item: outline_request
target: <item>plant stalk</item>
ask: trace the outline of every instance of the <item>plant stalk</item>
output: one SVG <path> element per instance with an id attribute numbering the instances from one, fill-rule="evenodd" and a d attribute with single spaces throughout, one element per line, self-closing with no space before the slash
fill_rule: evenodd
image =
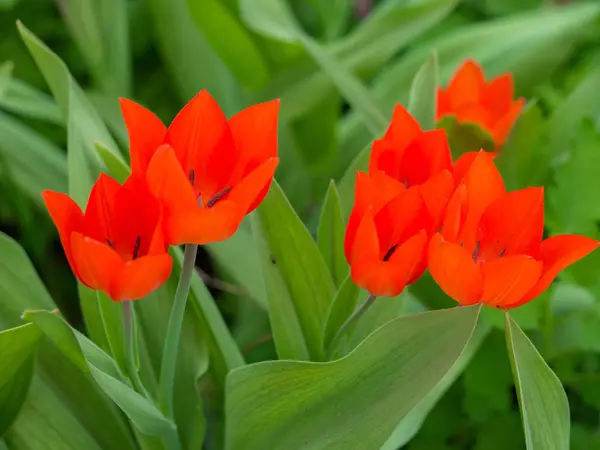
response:
<path id="1" fill-rule="evenodd" d="M 370 293 L 363 303 L 342 325 L 334 337 L 329 344 L 327 353 L 330 359 L 333 354 L 337 348 L 342 337 L 346 334 L 350 327 L 352 325 L 362 316 L 375 300 L 376 296 Z"/>
<path id="2" fill-rule="evenodd" d="M 173 305 L 167 328 L 167 332 L 163 352 L 161 366 L 159 393 L 159 401 L 162 411 L 168 418 L 173 419 L 173 397 L 174 381 L 178 350 L 181 332 L 188 295 L 195 266 L 195 262 L 198 245 L 194 244 L 187 244 L 185 247 L 183 263 L 178 284 L 174 298 Z"/>
<path id="3" fill-rule="evenodd" d="M 133 329 L 133 306 L 131 300 L 126 300 L 122 302 L 123 330 L 123 338 L 128 375 L 138 393 L 148 397 L 148 393 L 143 384 L 140 377 L 136 366 L 135 355 Z"/>

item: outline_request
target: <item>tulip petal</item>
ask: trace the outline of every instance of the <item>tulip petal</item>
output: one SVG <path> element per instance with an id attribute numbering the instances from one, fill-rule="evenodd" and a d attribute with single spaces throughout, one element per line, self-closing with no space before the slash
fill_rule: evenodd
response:
<path id="1" fill-rule="evenodd" d="M 525 103 L 525 99 L 521 98 L 512 103 L 512 104 L 505 115 L 500 118 L 493 127 L 492 134 L 496 148 L 496 152 L 506 142 L 513 127 L 520 114 Z"/>
<path id="2" fill-rule="evenodd" d="M 235 203 L 247 214 L 254 210 L 263 200 L 270 187 L 272 181 L 279 161 L 279 157 L 274 157 L 268 159 L 261 165 L 242 179 L 230 192 L 227 199 Z"/>
<path id="3" fill-rule="evenodd" d="M 533 187 L 507 193 L 496 200 L 489 206 L 481 217 L 479 235 L 479 239 L 481 243 L 481 256 L 483 260 L 495 258 L 502 254 L 507 256 L 520 254 L 529 255 L 536 255 L 542 240 L 544 221 L 544 191 L 542 187 Z"/>
<path id="4" fill-rule="evenodd" d="M 400 161 L 405 148 L 397 148 L 390 139 L 383 138 L 374 140 L 372 144 L 371 153 L 369 161 L 369 166 L 368 171 L 370 175 L 380 171 L 390 177 L 400 180 Z"/>
<path id="5" fill-rule="evenodd" d="M 470 305 L 480 302 L 483 286 L 483 279 L 478 265 L 473 261 L 472 256 L 467 250 L 459 245 L 445 241 L 439 233 L 432 238 L 429 246 L 428 259 L 428 268 L 433 278 L 444 292 L 462 305 Z"/>
<path id="6" fill-rule="evenodd" d="M 146 179 L 149 188 L 153 195 L 164 205 L 166 215 L 173 214 L 182 213 L 188 210 L 193 210 L 197 209 L 197 201 L 196 196 L 190 183 L 184 173 L 178 160 L 172 148 L 168 146 L 162 146 L 156 153 L 149 164 Z"/>
<path id="7" fill-rule="evenodd" d="M 166 216 L 164 226 L 166 242 L 172 245 L 181 245 L 187 243 L 202 245 L 210 243 L 222 241 L 232 236 L 237 230 L 245 215 L 246 211 L 237 204 L 228 200 L 221 200 L 213 208 L 202 207 L 198 207 L 192 210 L 188 210 Z"/>
<path id="8" fill-rule="evenodd" d="M 112 221 L 112 216 L 114 207 L 115 199 L 121 187 L 117 181 L 102 172 L 91 190 L 87 206 L 85 211 L 84 220 L 83 234 L 103 243 L 107 239 L 114 240 L 114 233 Z"/>
<path id="9" fill-rule="evenodd" d="M 454 188 L 454 180 L 450 171 L 445 170 L 431 178 L 419 187 L 419 189 L 425 205 L 432 219 L 431 229 L 427 230 L 431 234 L 439 228 L 443 214 L 451 197 L 455 191 Z"/>
<path id="10" fill-rule="evenodd" d="M 229 120 L 229 124 L 235 144 L 238 149 L 240 161 L 238 163 L 240 171 L 232 182 L 236 182 L 239 178 L 247 173 L 245 169 L 250 163 L 254 166 L 261 164 L 266 160 L 277 156 L 278 128 L 278 117 L 280 106 L 279 99 L 251 106 L 236 114 Z"/>
<path id="11" fill-rule="evenodd" d="M 112 284 L 110 292 L 110 296 L 114 301 L 134 300 L 141 299 L 160 287 L 168 280 L 172 267 L 172 258 L 167 254 L 162 255 L 146 256 L 134 261 L 130 261 L 124 264 L 116 276 Z"/>
<path id="12" fill-rule="evenodd" d="M 71 244 L 73 252 L 73 258 L 77 267 L 77 271 L 81 282 L 92 289 L 100 290 L 110 295 L 111 284 L 117 274 L 123 266 L 123 262 L 118 253 L 107 245 L 85 236 L 75 231 L 71 236 Z"/>
<path id="13" fill-rule="evenodd" d="M 452 107 L 449 94 L 442 88 L 438 86 L 437 93 L 436 121 L 440 121 L 444 117 L 452 114 Z"/>
<path id="14" fill-rule="evenodd" d="M 460 184 L 452 195 L 447 205 L 444 215 L 441 227 L 441 234 L 444 239 L 451 242 L 454 242 L 458 240 L 460 231 L 465 219 L 467 207 L 468 194 L 465 184 Z"/>
<path id="15" fill-rule="evenodd" d="M 482 301 L 489 306 L 496 306 L 501 308 L 514 303 L 523 298 L 538 281 L 542 272 L 542 264 L 529 256 L 520 255 L 498 258 L 481 264 L 481 269 L 483 276 L 483 288 Z"/>
<path id="16" fill-rule="evenodd" d="M 394 148 L 401 154 L 406 148 L 416 137 L 422 133 L 421 127 L 408 111 L 408 110 L 398 103 L 394 109 L 391 122 L 384 136 L 385 139 L 391 142 Z"/>
<path id="17" fill-rule="evenodd" d="M 423 273 L 427 266 L 427 246 L 428 242 L 426 230 L 422 230 L 407 240 L 395 250 L 388 263 L 393 276 L 394 272 L 398 277 L 402 274 L 401 280 L 405 280 L 406 285 L 413 284 Z"/>
<path id="18" fill-rule="evenodd" d="M 453 110 L 463 105 L 473 103 L 478 103 L 481 99 L 485 82 L 483 71 L 477 62 L 471 59 L 467 59 L 459 68 L 449 83 L 447 90 Z"/>
<path id="19" fill-rule="evenodd" d="M 152 112 L 140 105 L 130 100 L 121 97 L 119 100 L 122 113 L 128 133 L 130 145 L 130 156 L 132 172 L 137 173 L 144 172 L 147 168 L 150 161 L 155 151 L 164 141 L 166 136 L 167 130 L 164 124 Z"/>
<path id="20" fill-rule="evenodd" d="M 506 114 L 511 105 L 514 94 L 514 82 L 512 74 L 508 73 L 495 78 L 484 88 L 483 102 L 490 111 L 492 120 L 496 121 Z"/>
<path id="21" fill-rule="evenodd" d="M 224 134 L 229 128 L 226 118 L 218 104 L 206 90 L 202 90 L 180 111 L 168 128 L 165 142 L 172 146 L 187 178 L 189 178 L 191 170 L 195 168 L 198 161 L 205 161 L 221 142 Z"/>
<path id="22" fill-rule="evenodd" d="M 584 236 L 574 235 L 559 235 L 548 238 L 541 243 L 537 259 L 543 263 L 543 271 L 538 283 L 519 301 L 507 307 L 517 307 L 537 297 L 547 288 L 562 270 L 586 256 L 597 248 L 600 244 L 599 242 Z"/>
<path id="23" fill-rule="evenodd" d="M 484 130 L 492 133 L 492 119 L 490 111 L 480 104 L 471 103 L 473 104 L 467 104 L 457 107 L 454 111 L 457 121 L 462 124 L 470 123 L 475 124 Z"/>
<path id="24" fill-rule="evenodd" d="M 473 151 L 462 154 L 455 162 L 453 166 L 453 170 L 455 181 L 458 185 L 463 179 L 468 172 L 474 160 L 476 159 L 480 152 L 478 151 Z"/>
<path id="25" fill-rule="evenodd" d="M 399 165 L 399 181 L 403 181 L 407 187 L 419 185 L 423 184 L 433 176 L 444 170 L 451 170 L 452 166 L 452 158 L 444 128 L 425 132 L 417 136 L 409 145 L 402 155 Z"/>
<path id="26" fill-rule="evenodd" d="M 70 266 L 75 275 L 79 278 L 76 265 L 74 262 L 71 245 L 71 234 L 74 232 L 81 232 L 83 228 L 83 213 L 77 204 L 66 194 L 45 190 L 42 194 L 45 204 L 54 223 L 57 228 L 64 251 Z"/>

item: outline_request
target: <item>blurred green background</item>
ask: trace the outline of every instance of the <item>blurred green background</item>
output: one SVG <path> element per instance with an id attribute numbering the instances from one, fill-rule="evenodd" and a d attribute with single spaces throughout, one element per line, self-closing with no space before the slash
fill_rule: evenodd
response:
<path id="1" fill-rule="evenodd" d="M 357 155 L 384 129 L 395 102 L 407 103 L 412 78 L 433 52 L 438 56 L 440 81 L 444 84 L 466 56 L 479 60 L 489 77 L 509 71 L 515 75 L 517 93 L 529 101 L 498 161 L 510 189 L 542 184 L 546 186 L 546 233 L 579 233 L 598 238 L 600 215 L 600 1 L 491 0 L 0 0 L 0 230 L 20 241 L 52 295 L 72 324 L 83 329 L 77 298 L 77 288 L 39 194 L 44 189 L 67 191 L 67 118 L 55 100 L 15 26 L 18 19 L 63 60 L 126 155 L 127 141 L 116 98 L 132 98 L 152 110 L 167 123 L 194 94 L 204 87 L 218 100 L 228 116 L 255 102 L 281 98 L 280 137 L 281 164 L 276 175 L 291 203 L 312 232 L 316 229 L 323 197 L 331 178 L 339 183 Z M 573 424 L 572 449 L 600 449 L 600 256 L 599 252 L 569 269 L 546 295 L 513 314 L 564 383 L 570 400 Z M 524 449 L 519 413 L 502 332 L 502 320 L 491 312 L 487 315 L 496 326 L 487 336 L 465 371 L 443 396 L 407 449 Z M 246 252 L 233 241 L 201 251 L 197 264 L 248 361 L 274 358 L 266 312 L 252 301 L 256 282 L 252 270 L 235 267 L 233 254 Z M 426 276 L 409 292 L 413 309 L 445 307 L 453 305 Z M 346 178 L 339 186 L 342 195 L 352 187 Z"/>

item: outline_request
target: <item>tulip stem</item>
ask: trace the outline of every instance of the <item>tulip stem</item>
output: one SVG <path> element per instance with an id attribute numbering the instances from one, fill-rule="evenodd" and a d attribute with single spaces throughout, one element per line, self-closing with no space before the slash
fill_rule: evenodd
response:
<path id="1" fill-rule="evenodd" d="M 123 339 L 125 351 L 125 356 L 129 378 L 132 382 L 137 392 L 147 397 L 148 393 L 145 388 L 137 370 L 135 359 L 135 354 L 133 330 L 133 306 L 131 300 L 124 300 L 122 303 L 123 327 Z"/>
<path id="2" fill-rule="evenodd" d="M 159 402 L 164 414 L 169 418 L 173 419 L 173 393 L 175 372 L 179 342 L 182 328 L 188 295 L 195 266 L 195 262 L 198 245 L 194 244 L 186 244 L 185 249 L 183 262 L 178 284 L 174 298 L 172 309 L 167 328 L 161 364 Z"/>
<path id="3" fill-rule="evenodd" d="M 370 293 L 361 306 L 357 309 L 354 312 L 342 325 L 334 337 L 331 341 L 328 347 L 328 355 L 330 359 L 337 348 L 341 339 L 347 333 L 349 329 L 366 311 L 369 308 L 376 298 L 376 296 Z"/>

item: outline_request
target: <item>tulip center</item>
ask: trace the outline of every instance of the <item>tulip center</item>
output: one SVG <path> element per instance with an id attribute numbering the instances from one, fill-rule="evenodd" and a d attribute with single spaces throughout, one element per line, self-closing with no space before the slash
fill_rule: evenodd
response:
<path id="1" fill-rule="evenodd" d="M 222 199 L 231 191 L 231 187 L 227 186 L 214 194 L 214 195 L 210 197 L 206 203 L 203 202 L 202 193 L 199 191 L 196 192 L 198 206 L 201 207 L 205 206 L 207 208 L 211 208 L 214 206 Z M 193 188 L 194 187 L 195 177 L 195 172 L 192 168 L 189 173 L 189 180 Z"/>
<path id="2" fill-rule="evenodd" d="M 383 258 L 383 261 L 386 262 L 389 260 L 396 250 L 398 246 L 398 244 L 395 244 L 387 251 Z"/>
<path id="3" fill-rule="evenodd" d="M 132 260 L 136 260 L 139 256 L 139 254 L 141 243 L 141 236 L 137 236 L 133 247 L 132 254 Z M 116 250 L 113 242 L 107 238 L 105 238 L 105 242 L 111 249 Z"/>
<path id="4" fill-rule="evenodd" d="M 475 263 L 481 263 L 487 261 L 491 255 L 491 259 L 494 259 L 494 254 L 490 255 L 491 251 L 482 251 L 481 246 L 481 241 L 478 240 L 476 243 L 475 248 L 472 254 L 472 258 Z M 503 257 L 506 253 L 506 248 L 502 248 L 500 252 L 497 254 L 497 258 Z"/>

